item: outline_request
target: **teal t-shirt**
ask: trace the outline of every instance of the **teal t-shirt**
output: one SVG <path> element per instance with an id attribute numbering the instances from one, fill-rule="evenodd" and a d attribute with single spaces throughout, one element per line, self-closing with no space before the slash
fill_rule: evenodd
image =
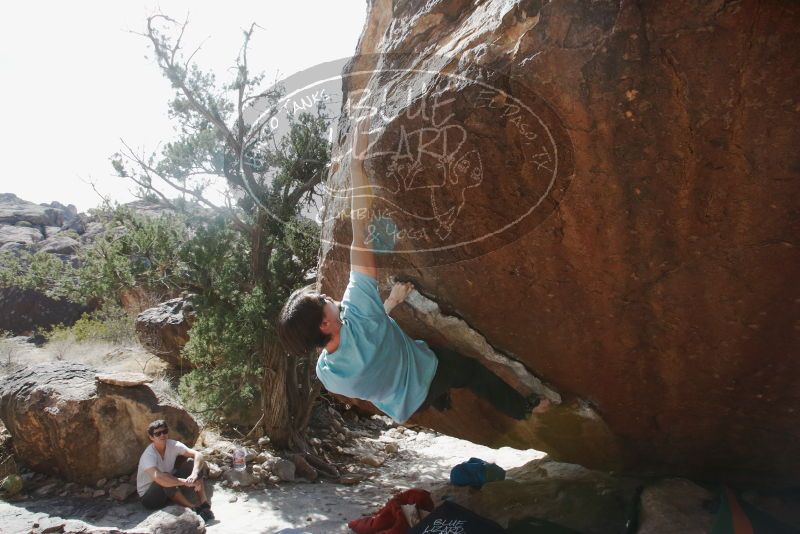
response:
<path id="1" fill-rule="evenodd" d="M 386 314 L 379 294 L 376 279 L 359 272 L 351 271 L 349 283 L 342 300 L 343 315 L 339 347 L 332 353 L 323 350 L 317 362 L 316 371 L 320 380 L 329 391 L 349 397 L 368 400 L 397 422 L 404 422 L 423 404 L 437 368 L 438 360 L 424 341 L 411 339 L 392 318 Z"/>

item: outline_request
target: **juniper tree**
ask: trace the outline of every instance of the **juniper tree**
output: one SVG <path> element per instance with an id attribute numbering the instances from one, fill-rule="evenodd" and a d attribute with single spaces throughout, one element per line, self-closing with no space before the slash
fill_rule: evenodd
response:
<path id="1" fill-rule="evenodd" d="M 196 51 L 185 55 L 182 40 L 186 26 L 160 13 L 148 18 L 144 34 L 152 48 L 156 63 L 175 91 L 168 111 L 178 127 L 177 137 L 167 142 L 159 152 L 144 154 L 122 141 L 123 149 L 111 159 L 118 174 L 136 183 L 139 195 L 171 207 L 175 193 L 208 209 L 215 216 L 193 229 L 196 233 L 181 253 L 193 288 L 197 315 L 184 353 L 198 368 L 183 379 L 182 390 L 200 399 L 208 411 L 219 414 L 261 400 L 255 432 L 268 435 L 278 447 L 307 450 L 304 434 L 319 387 L 313 379 L 315 369 L 310 356 L 295 358 L 281 350 L 273 325 L 282 305 L 292 291 L 307 283 L 317 265 L 320 235 L 316 224 L 300 215 L 315 200 L 330 159 L 330 150 L 326 135 L 330 122 L 321 103 L 313 111 L 291 116 L 287 135 L 280 139 L 268 128 L 269 114 L 257 122 L 248 122 L 247 111 L 258 100 L 263 109 L 275 109 L 284 91 L 278 84 L 262 90 L 264 76 L 251 73 L 246 59 L 255 24 L 244 32 L 243 44 L 234 65 L 236 76 L 232 83 L 219 83 L 213 73 L 202 70 L 193 60 Z M 214 202 L 208 193 L 210 186 L 226 186 L 225 201 Z"/>

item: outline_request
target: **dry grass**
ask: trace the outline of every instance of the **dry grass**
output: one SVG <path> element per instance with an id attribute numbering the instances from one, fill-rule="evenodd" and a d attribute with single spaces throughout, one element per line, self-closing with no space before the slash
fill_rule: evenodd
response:
<path id="1" fill-rule="evenodd" d="M 40 347 L 25 342 L 19 338 L 0 339 L 0 376 L 8 374 L 21 366 L 56 361 L 64 361 L 81 363 L 103 372 L 140 372 L 152 377 L 158 388 L 175 398 L 176 394 L 168 379 L 167 366 L 163 361 L 148 352 L 139 343 L 127 344 L 120 344 L 104 341 L 91 340 L 78 342 L 73 339 L 60 339 L 51 341 Z"/>
<path id="2" fill-rule="evenodd" d="M 8 374 L 19 366 L 18 360 L 23 347 L 23 342 L 18 338 L 14 338 L 8 335 L 2 335 L 0 338 L 0 375 Z"/>

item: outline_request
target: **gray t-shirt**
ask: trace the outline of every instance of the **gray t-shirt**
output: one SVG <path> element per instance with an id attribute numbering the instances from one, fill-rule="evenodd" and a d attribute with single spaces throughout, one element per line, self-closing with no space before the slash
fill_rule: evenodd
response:
<path id="1" fill-rule="evenodd" d="M 158 452 L 152 443 L 145 449 L 140 458 L 137 473 L 137 492 L 141 497 L 145 493 L 153 482 L 153 479 L 145 472 L 148 468 L 155 467 L 160 471 L 166 473 L 171 474 L 174 469 L 176 458 L 190 448 L 179 441 L 168 439 L 166 445 L 165 452 L 163 458 Z"/>

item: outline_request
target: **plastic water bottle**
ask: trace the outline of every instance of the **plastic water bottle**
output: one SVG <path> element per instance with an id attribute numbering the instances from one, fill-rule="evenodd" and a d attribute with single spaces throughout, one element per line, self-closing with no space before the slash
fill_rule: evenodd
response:
<path id="1" fill-rule="evenodd" d="M 246 455 L 244 449 L 238 448 L 233 451 L 233 467 L 235 470 L 242 471 L 246 469 L 246 460 L 245 462 Z"/>

